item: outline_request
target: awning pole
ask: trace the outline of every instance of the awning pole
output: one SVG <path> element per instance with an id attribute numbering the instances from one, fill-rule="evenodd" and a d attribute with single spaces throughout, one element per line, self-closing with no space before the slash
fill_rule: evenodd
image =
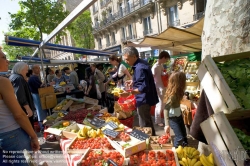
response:
<path id="1" fill-rule="evenodd" d="M 45 83 L 45 87 L 47 87 L 46 80 L 46 76 L 44 70 L 43 62 L 44 50 L 39 48 L 39 52 L 41 59 L 41 67 L 43 75 L 43 81 L 44 79 L 43 83 Z M 41 51 L 40 50 L 42 50 L 42 54 Z"/>

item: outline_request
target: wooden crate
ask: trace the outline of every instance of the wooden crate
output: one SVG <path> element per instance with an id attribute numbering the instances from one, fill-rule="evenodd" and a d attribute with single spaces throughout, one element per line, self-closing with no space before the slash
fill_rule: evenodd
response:
<path id="1" fill-rule="evenodd" d="M 241 110 L 242 108 L 231 90 L 225 80 L 217 66 L 211 56 L 206 56 L 202 62 L 198 70 L 197 74 L 201 82 L 201 84 L 204 89 L 213 109 L 215 113 L 222 111 L 226 114 L 229 114 L 237 110 Z"/>
<path id="2" fill-rule="evenodd" d="M 201 124 L 201 128 L 209 145 L 214 156 L 216 165 L 223 165 L 222 163 L 227 166 L 232 166 L 239 165 L 244 165 L 244 161 L 243 158 L 248 157 L 245 152 L 244 148 L 243 147 L 226 117 L 224 113 L 222 112 L 218 112 L 209 117 L 209 118 L 202 123 Z M 233 154 L 232 155 L 233 158 L 237 158 L 238 159 L 233 161 L 232 159 L 231 159 L 229 154 Z M 242 156 L 242 155 L 246 155 L 247 156 Z"/>

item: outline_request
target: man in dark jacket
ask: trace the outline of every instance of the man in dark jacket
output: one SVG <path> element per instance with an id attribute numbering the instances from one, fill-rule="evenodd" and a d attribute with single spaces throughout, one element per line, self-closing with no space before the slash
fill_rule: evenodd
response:
<path id="1" fill-rule="evenodd" d="M 136 48 L 131 46 L 132 47 L 126 47 L 123 52 L 123 57 L 126 63 L 131 66 L 134 72 L 133 76 L 133 80 L 130 80 L 125 83 L 128 86 L 133 86 L 133 90 L 129 93 L 135 95 L 136 101 L 137 110 L 139 118 L 139 123 L 140 127 L 151 127 L 152 129 L 152 134 L 155 135 L 154 125 L 153 124 L 150 112 L 151 106 L 155 105 L 159 102 L 155 85 L 153 75 L 151 69 L 149 65 L 146 61 L 139 58 L 139 54 L 137 49 Z M 125 96 L 130 95 L 127 93 L 122 94 Z"/>

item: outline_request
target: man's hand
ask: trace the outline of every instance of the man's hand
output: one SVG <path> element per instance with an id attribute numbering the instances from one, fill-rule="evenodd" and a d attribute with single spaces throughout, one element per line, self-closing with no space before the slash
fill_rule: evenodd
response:
<path id="1" fill-rule="evenodd" d="M 31 138 L 31 147 L 34 152 L 38 151 L 40 149 L 40 145 L 38 141 L 38 138 Z"/>
<path id="2" fill-rule="evenodd" d="M 164 130 L 166 133 L 166 134 L 170 134 L 170 126 L 166 126 L 165 125 Z"/>

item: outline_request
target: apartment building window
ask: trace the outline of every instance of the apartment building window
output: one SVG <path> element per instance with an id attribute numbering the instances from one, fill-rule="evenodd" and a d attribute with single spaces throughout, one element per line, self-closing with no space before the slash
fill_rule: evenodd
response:
<path id="1" fill-rule="evenodd" d="M 198 20 L 204 16 L 206 6 L 207 0 L 195 0 L 195 8 L 194 21 Z"/>
<path id="2" fill-rule="evenodd" d="M 142 5 L 145 5 L 149 3 L 149 0 L 142 0 Z"/>
<path id="3" fill-rule="evenodd" d="M 99 22 L 97 17 L 93 20 L 95 20 L 95 27 L 99 27 Z"/>
<path id="4" fill-rule="evenodd" d="M 128 36 L 129 34 L 128 38 L 130 39 L 133 39 L 133 28 L 132 24 L 129 24 L 128 27 Z"/>
<path id="5" fill-rule="evenodd" d="M 126 40 L 126 28 L 124 27 L 121 28 L 122 36 L 122 40 Z"/>
<path id="6" fill-rule="evenodd" d="M 94 3 L 93 8 L 93 13 L 96 13 L 98 10 L 97 3 Z"/>
<path id="7" fill-rule="evenodd" d="M 179 18 L 178 15 L 178 10 L 177 5 L 170 7 L 169 10 L 169 25 L 172 26 L 179 26 L 180 24 Z"/>
<path id="8" fill-rule="evenodd" d="M 102 41 L 100 37 L 98 40 L 98 45 L 99 49 L 102 49 Z"/>
<path id="9" fill-rule="evenodd" d="M 127 12 L 130 13 L 131 11 L 131 5 L 130 2 L 131 4 L 130 0 L 127 0 Z"/>
<path id="10" fill-rule="evenodd" d="M 115 33 L 116 32 L 112 32 L 111 35 L 112 41 L 112 45 L 115 45 L 116 44 Z"/>
<path id="11" fill-rule="evenodd" d="M 110 45 L 110 38 L 108 34 L 106 36 L 106 47 L 109 47 Z"/>
<path id="12" fill-rule="evenodd" d="M 147 17 L 143 19 L 144 32 L 142 33 L 145 35 L 152 33 L 151 22 L 151 18 L 149 17 Z"/>
<path id="13" fill-rule="evenodd" d="M 119 3 L 119 13 L 122 18 L 123 15 L 123 4 L 121 3 Z"/>
<path id="14" fill-rule="evenodd" d="M 112 18 L 112 9 L 109 9 L 108 14 L 108 18 L 111 22 Z"/>

